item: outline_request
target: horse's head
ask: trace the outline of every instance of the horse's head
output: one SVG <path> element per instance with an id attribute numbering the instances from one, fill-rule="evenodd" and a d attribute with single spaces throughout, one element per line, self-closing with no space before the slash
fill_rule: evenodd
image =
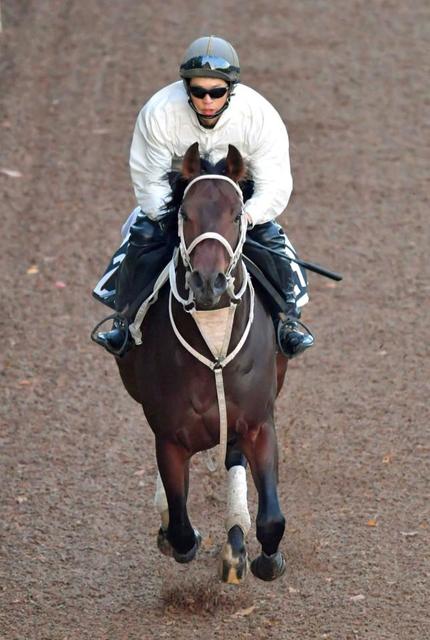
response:
<path id="1" fill-rule="evenodd" d="M 187 272 L 187 283 L 194 295 L 195 302 L 200 308 L 207 309 L 215 307 L 226 292 L 234 296 L 232 274 L 239 260 L 246 232 L 246 222 L 244 218 L 242 193 L 238 184 L 246 172 L 243 160 L 238 150 L 230 144 L 227 158 L 212 169 L 214 173 L 202 173 L 203 169 L 197 142 L 186 151 L 182 167 L 182 177 L 188 182 L 179 212 L 178 222 L 182 256 Z"/>

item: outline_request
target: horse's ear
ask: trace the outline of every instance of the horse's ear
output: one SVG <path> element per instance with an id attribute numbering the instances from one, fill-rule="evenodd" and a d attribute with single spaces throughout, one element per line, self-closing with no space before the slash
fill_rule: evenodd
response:
<path id="1" fill-rule="evenodd" d="M 187 150 L 183 159 L 182 168 L 182 176 L 187 179 L 190 180 L 200 175 L 201 169 L 201 164 L 199 152 L 199 147 L 198 142 L 194 142 Z"/>
<path id="2" fill-rule="evenodd" d="M 245 164 L 241 155 L 237 148 L 232 145 L 228 145 L 228 154 L 226 158 L 226 175 L 235 182 L 238 182 L 244 178 L 246 174 L 246 169 Z"/>

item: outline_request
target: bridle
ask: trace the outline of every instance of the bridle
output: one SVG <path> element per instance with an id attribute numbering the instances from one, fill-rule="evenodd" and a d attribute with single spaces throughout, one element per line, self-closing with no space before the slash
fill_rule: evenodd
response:
<path id="1" fill-rule="evenodd" d="M 180 254 L 187 274 L 191 272 L 193 268 L 191 261 L 191 254 L 197 245 L 203 241 L 208 239 L 212 239 L 216 240 L 222 244 L 230 257 L 230 261 L 225 274 L 227 281 L 227 292 L 231 301 L 237 304 L 241 299 L 248 285 L 249 277 L 248 272 L 242 262 L 242 272 L 243 278 L 241 287 L 239 291 L 235 292 L 234 287 L 235 279 L 233 272 L 241 256 L 244 243 L 246 238 L 247 226 L 244 213 L 242 192 L 239 186 L 232 180 L 226 176 L 206 174 L 194 178 L 187 186 L 183 195 L 183 201 L 191 187 L 196 183 L 205 179 L 218 180 L 222 180 L 229 183 L 235 190 L 240 197 L 241 207 L 241 211 L 239 221 L 239 236 L 235 249 L 221 234 L 214 232 L 206 232 L 198 236 L 187 247 L 184 235 L 184 220 L 181 214 L 181 207 L 178 214 L 178 233 L 180 242 L 177 250 Z M 176 260 L 172 261 L 169 275 L 171 288 L 175 298 L 184 306 L 185 310 L 190 311 L 195 308 L 194 295 L 186 280 L 185 286 L 189 291 L 188 299 L 183 298 L 179 293 L 176 282 L 176 275 L 175 264 L 177 261 L 177 255 Z"/>

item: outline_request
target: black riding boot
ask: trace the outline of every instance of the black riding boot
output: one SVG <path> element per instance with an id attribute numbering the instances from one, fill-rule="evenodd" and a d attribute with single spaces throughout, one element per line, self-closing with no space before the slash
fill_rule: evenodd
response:
<path id="1" fill-rule="evenodd" d="M 280 294 L 285 302 L 283 308 L 277 307 L 272 303 L 271 308 L 279 348 L 284 355 L 290 359 L 298 355 L 315 343 L 312 335 L 300 331 L 299 326 L 300 311 L 297 306 L 294 290 L 294 280 L 290 261 L 287 257 L 284 230 L 276 223 L 271 221 L 257 226 L 248 231 L 246 241 L 244 245 L 244 254 L 254 262 L 260 269 L 272 285 Z"/>
<path id="2" fill-rule="evenodd" d="M 296 304 L 294 293 L 291 298 L 291 303 L 286 302 L 288 306 L 286 312 L 287 318 L 278 317 L 275 321 L 278 345 L 284 355 L 290 359 L 298 355 L 314 344 L 314 338 L 311 334 L 300 332 L 298 320 L 300 317 L 301 313 Z"/>
<path id="3" fill-rule="evenodd" d="M 132 321 L 140 305 L 151 293 L 155 282 L 161 272 L 171 259 L 177 236 L 167 224 L 151 220 L 142 212 L 138 216 L 130 231 L 130 237 L 125 258 L 121 264 L 117 278 L 115 301 L 115 307 L 119 314 L 118 319 L 115 319 L 111 331 L 97 333 L 94 339 L 111 353 L 121 355 L 131 347 L 131 337 L 127 342 L 128 330 L 128 323 Z"/>

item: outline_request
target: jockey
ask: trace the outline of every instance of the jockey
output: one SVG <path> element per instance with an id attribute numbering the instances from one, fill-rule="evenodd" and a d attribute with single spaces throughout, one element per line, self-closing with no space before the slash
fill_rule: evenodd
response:
<path id="1" fill-rule="evenodd" d="M 136 311 L 132 304 L 147 288 L 150 295 L 155 280 L 171 258 L 176 239 L 169 238 L 163 207 L 168 200 L 171 192 L 167 174 L 178 166 L 187 149 L 197 140 L 200 152 L 214 164 L 227 155 L 229 143 L 240 151 L 249 169 L 252 187 L 250 196 L 245 201 L 244 209 L 248 225 L 247 238 L 243 251 L 260 269 L 285 300 L 284 314 L 273 313 L 279 349 L 290 359 L 313 345 L 313 336 L 299 330 L 300 307 L 308 301 L 306 277 L 298 265 L 288 259 L 296 255 L 282 227 L 273 220 L 286 209 L 292 189 L 288 134 L 279 114 L 267 100 L 251 88 L 239 83 L 240 69 L 237 53 L 230 43 L 218 37 L 206 36 L 193 41 L 186 51 L 179 72 L 182 79 L 160 90 L 144 105 L 137 118 L 130 153 L 131 175 L 138 206 L 123 228 L 124 241 L 101 281 L 106 282 L 108 275 L 115 278 L 115 309 L 130 320 Z M 121 320 L 115 320 L 111 331 L 97 333 L 95 340 L 114 354 L 126 340 L 126 330 Z M 107 304 L 103 291 L 96 287 L 95 296 Z"/>

